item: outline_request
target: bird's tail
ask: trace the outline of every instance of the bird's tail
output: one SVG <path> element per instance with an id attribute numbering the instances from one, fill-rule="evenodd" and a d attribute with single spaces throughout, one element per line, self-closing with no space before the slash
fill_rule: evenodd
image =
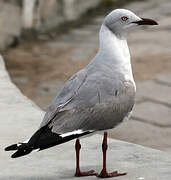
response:
<path id="1" fill-rule="evenodd" d="M 17 143 L 19 144 L 14 144 L 9 146 L 5 148 L 5 151 L 17 151 L 10 157 L 15 158 L 29 154 L 33 149 L 27 144 L 29 143 Z"/>
<path id="2" fill-rule="evenodd" d="M 48 126 L 44 126 L 46 127 L 41 128 L 31 137 L 27 143 L 20 143 L 11 145 L 5 148 L 5 151 L 17 151 L 10 157 L 15 158 L 17 158 L 28 154 L 37 149 L 40 151 L 51 147 L 54 146 L 64 143 L 73 139 L 78 138 L 85 135 L 92 133 L 88 131 L 87 131 L 80 134 L 71 134 L 67 136 L 63 137 L 59 134 L 53 133 L 49 127 Z"/>

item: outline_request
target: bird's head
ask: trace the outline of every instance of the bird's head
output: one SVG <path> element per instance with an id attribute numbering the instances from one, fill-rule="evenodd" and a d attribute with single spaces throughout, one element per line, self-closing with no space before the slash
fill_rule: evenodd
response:
<path id="1" fill-rule="evenodd" d="M 127 32 L 131 29 L 132 29 L 141 25 L 157 25 L 159 24 L 155 21 L 151 19 L 141 18 L 136 15 L 132 12 L 128 10 L 124 9 L 115 9 L 117 10 L 113 10 L 109 15 L 107 15 L 104 21 L 104 25 L 106 25 L 113 33 L 122 35 L 122 34 Z"/>

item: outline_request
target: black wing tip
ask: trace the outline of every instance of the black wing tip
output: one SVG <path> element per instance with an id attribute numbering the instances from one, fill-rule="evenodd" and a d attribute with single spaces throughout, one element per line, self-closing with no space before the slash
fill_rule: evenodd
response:
<path id="1" fill-rule="evenodd" d="M 28 154 L 33 150 L 20 150 L 16 151 L 13 155 L 12 153 L 11 158 L 17 158 Z"/>
<path id="2" fill-rule="evenodd" d="M 17 157 L 16 153 L 15 153 L 11 155 L 11 158 L 17 158 L 18 156 Z"/>
<path id="3" fill-rule="evenodd" d="M 17 151 L 15 153 L 11 155 L 11 158 L 18 158 L 18 157 L 26 155 L 30 153 L 33 149 L 28 146 L 29 145 L 24 143 L 19 146 L 16 144 L 11 145 L 5 148 L 4 150 L 7 151 Z"/>
<path id="4" fill-rule="evenodd" d="M 11 145 L 5 148 L 4 150 L 7 151 L 13 151 L 18 149 L 18 148 L 17 144 L 12 144 L 14 145 Z"/>

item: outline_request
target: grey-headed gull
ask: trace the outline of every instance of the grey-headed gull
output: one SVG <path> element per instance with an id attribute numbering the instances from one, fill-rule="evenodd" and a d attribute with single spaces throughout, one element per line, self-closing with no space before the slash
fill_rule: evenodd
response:
<path id="1" fill-rule="evenodd" d="M 76 152 L 76 171 L 75 176 L 86 176 L 95 175 L 102 178 L 126 175 L 126 173 L 119 173 L 116 171 L 108 174 L 106 167 L 107 135 L 107 131 L 114 128 L 130 116 L 134 104 L 136 88 L 132 72 L 129 49 L 128 48 L 126 37 L 129 31 L 141 25 L 157 25 L 156 21 L 139 17 L 129 10 L 121 9 L 116 9 L 106 16 L 102 24 L 99 35 L 100 42 L 99 49 L 96 55 L 90 63 L 86 67 L 75 74 L 68 80 L 47 111 L 39 128 L 27 142 L 14 144 L 5 148 L 6 152 L 13 150 L 17 151 L 10 157 L 15 158 L 28 154 L 36 149 L 43 150 L 66 142 L 76 138 L 76 142 L 75 146 Z M 102 145 L 103 157 L 103 168 L 100 174 L 95 173 L 93 170 L 85 172 L 80 171 L 79 158 L 79 154 L 81 146 L 79 139 L 80 137 L 93 134 L 100 131 L 104 131 L 104 137 Z"/>

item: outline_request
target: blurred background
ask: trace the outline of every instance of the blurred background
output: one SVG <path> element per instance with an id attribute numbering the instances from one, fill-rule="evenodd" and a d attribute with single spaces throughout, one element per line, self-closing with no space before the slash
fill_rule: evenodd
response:
<path id="1" fill-rule="evenodd" d="M 171 56 L 171 10 L 171 0 L 145 0 L 141 1 L 125 0 L 0 0 L 0 49 L 1 53 L 4 57 L 7 68 L 12 80 L 22 92 L 26 96 L 31 99 L 40 107 L 45 110 L 70 76 L 89 63 L 96 53 L 98 49 L 98 33 L 102 22 L 105 16 L 112 10 L 116 8 L 126 8 L 131 10 L 141 17 L 152 18 L 159 22 L 160 25 L 155 27 L 144 27 L 129 34 L 128 41 L 132 58 L 133 71 L 137 86 L 137 94 L 136 103 L 131 121 L 124 123 L 110 133 L 111 137 L 155 148 L 169 152 L 171 152 Z"/>

